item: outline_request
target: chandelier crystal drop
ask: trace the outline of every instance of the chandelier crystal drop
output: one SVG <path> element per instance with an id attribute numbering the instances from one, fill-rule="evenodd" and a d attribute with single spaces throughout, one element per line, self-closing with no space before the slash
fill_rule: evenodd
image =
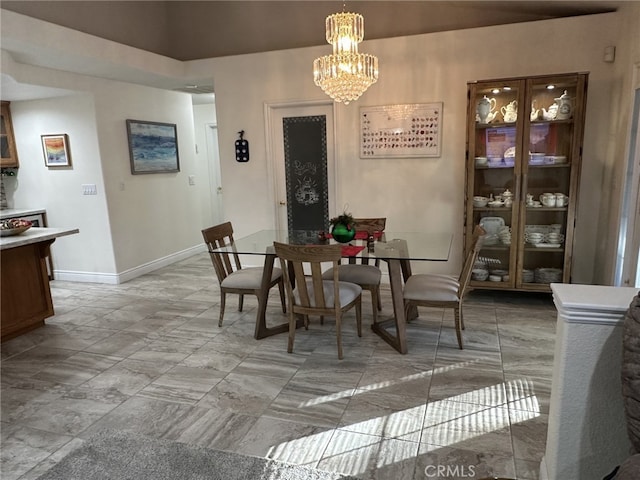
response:
<path id="1" fill-rule="evenodd" d="M 326 18 L 326 36 L 327 42 L 333 45 L 333 54 L 320 57 L 314 60 L 314 82 L 328 95 L 336 101 L 347 104 L 358 99 L 378 78 L 378 60 L 376 56 L 358 52 L 358 44 L 364 39 L 364 20 L 362 15 L 355 13 L 343 13 L 332 14 Z"/>

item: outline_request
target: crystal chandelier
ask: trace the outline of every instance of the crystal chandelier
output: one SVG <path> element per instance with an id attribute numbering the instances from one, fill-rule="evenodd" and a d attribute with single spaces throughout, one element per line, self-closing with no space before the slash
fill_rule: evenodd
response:
<path id="1" fill-rule="evenodd" d="M 364 20 L 362 15 L 355 13 L 343 13 L 332 14 L 326 18 L 326 36 L 327 42 L 333 45 L 333 54 L 320 57 L 314 60 L 314 81 L 323 91 L 336 101 L 347 104 L 358 99 L 378 78 L 378 57 L 368 54 L 358 53 L 358 44 L 364 39 Z"/>

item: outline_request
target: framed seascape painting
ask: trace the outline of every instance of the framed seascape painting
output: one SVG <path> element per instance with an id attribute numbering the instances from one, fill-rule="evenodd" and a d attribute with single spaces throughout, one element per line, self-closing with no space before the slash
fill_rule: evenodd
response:
<path id="1" fill-rule="evenodd" d="M 176 125 L 173 124 L 126 119 L 131 169 L 131 174 L 171 173 L 180 171 Z"/>
<path id="2" fill-rule="evenodd" d="M 57 134 L 53 135 L 41 135 L 45 164 L 48 167 L 71 167 L 71 160 L 69 148 L 68 136 L 65 134 Z"/>

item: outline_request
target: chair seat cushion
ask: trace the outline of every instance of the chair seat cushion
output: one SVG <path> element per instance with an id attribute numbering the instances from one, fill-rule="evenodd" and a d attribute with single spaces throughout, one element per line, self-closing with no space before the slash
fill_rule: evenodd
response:
<path id="1" fill-rule="evenodd" d="M 381 281 L 381 272 L 379 268 L 373 265 L 346 264 L 338 266 L 339 281 L 351 282 L 360 285 L 378 285 Z M 333 268 L 330 268 L 322 274 L 323 279 L 329 280 L 333 278 Z"/>
<path id="2" fill-rule="evenodd" d="M 248 268 L 243 268 L 234 272 L 226 277 L 221 283 L 221 287 L 225 288 L 244 289 L 259 289 L 261 286 L 263 271 L 263 267 L 252 267 Z M 283 275 L 280 268 L 274 267 L 272 274 L 272 281 L 274 281 Z"/>
<path id="3" fill-rule="evenodd" d="M 345 306 L 353 301 L 361 295 L 362 289 L 359 285 L 352 283 L 339 281 L 339 301 L 340 307 Z M 334 290 L 333 281 L 325 281 L 323 283 L 323 289 L 326 306 L 332 307 L 334 303 Z M 316 307 L 313 289 L 313 282 L 309 279 L 307 282 L 307 290 L 309 294 L 311 306 Z M 295 303 L 300 306 L 299 290 L 296 288 L 294 291 Z"/>
<path id="4" fill-rule="evenodd" d="M 459 285 L 457 281 L 453 281 L 449 278 L 438 278 L 438 275 L 424 274 L 418 274 L 410 276 L 406 283 L 403 291 L 403 295 L 406 300 L 433 302 L 455 302 L 459 301 L 458 292 Z"/>

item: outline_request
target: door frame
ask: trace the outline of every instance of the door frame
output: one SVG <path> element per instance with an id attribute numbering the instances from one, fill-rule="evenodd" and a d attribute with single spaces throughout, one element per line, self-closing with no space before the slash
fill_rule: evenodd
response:
<path id="1" fill-rule="evenodd" d="M 218 131 L 217 123 L 205 123 L 205 137 L 207 153 L 207 157 L 209 181 L 209 192 L 212 221 L 214 225 L 222 223 L 223 215 L 223 191 L 221 177 Z"/>
<path id="2" fill-rule="evenodd" d="M 270 200 L 272 205 L 273 223 L 276 229 L 286 230 L 288 226 L 280 224 L 278 189 L 278 171 L 281 165 L 275 164 L 278 160 L 275 155 L 275 140 L 272 135 L 275 112 L 282 109 L 301 108 L 305 108 L 319 106 L 331 106 L 333 117 L 332 125 L 326 127 L 331 129 L 333 140 L 332 144 L 327 143 L 327 148 L 333 148 L 333 158 L 331 168 L 334 172 L 333 177 L 328 175 L 327 181 L 331 183 L 334 194 L 333 197 L 338 197 L 337 167 L 338 163 L 338 156 L 337 115 L 337 109 L 334 101 L 324 100 L 276 102 L 264 102 L 265 132 L 266 158 L 267 160 L 267 180 L 272 187 L 270 191 Z M 335 206 L 337 198 L 333 198 L 329 194 L 329 215 L 331 215 L 331 205 Z M 283 176 L 284 174 L 284 165 L 282 165 Z"/>
<path id="3" fill-rule="evenodd" d="M 640 282 L 640 221 L 637 216 L 640 212 L 640 125 L 634 116 L 640 115 L 638 100 L 640 93 L 640 63 L 636 63 L 634 67 L 630 114 L 630 125 L 627 138 L 628 142 L 625 151 L 625 157 L 626 163 L 621 184 L 625 187 L 621 188 L 621 208 L 618 217 L 618 224 L 616 248 L 616 253 L 614 261 L 614 276 L 612 285 L 636 287 Z"/>

